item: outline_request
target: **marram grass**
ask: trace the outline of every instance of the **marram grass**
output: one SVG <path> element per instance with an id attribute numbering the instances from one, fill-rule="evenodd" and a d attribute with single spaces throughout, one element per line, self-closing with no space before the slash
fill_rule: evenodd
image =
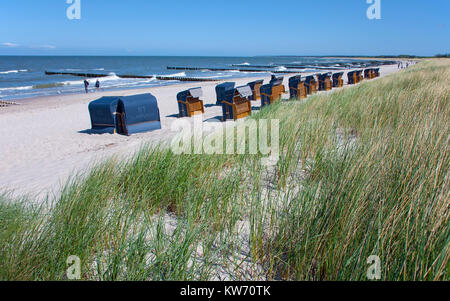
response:
<path id="1" fill-rule="evenodd" d="M 256 274 L 244 274 L 244 266 L 255 273 L 257 269 L 246 264 L 250 262 L 260 269 L 258 278 L 284 280 L 367 280 L 368 258 L 373 255 L 380 257 L 382 280 L 449 280 L 450 238 L 449 215 L 449 191 L 450 59 L 424 61 L 405 71 L 328 94 L 315 95 L 306 100 L 280 103 L 264 109 L 253 115 L 254 119 L 280 119 L 280 158 L 276 167 L 269 169 L 260 165 L 260 156 L 230 156 L 176 155 L 164 148 L 145 147 L 128 161 L 110 161 L 96 167 L 86 176 L 67 183 L 60 197 L 41 207 L 30 207 L 27 201 L 8 201 L 6 195 L 0 203 L 0 280 L 66 280 L 67 259 L 71 254 L 80 257 L 82 265 L 82 280 L 207 280 L 216 279 L 255 280 Z M 242 240 L 243 230 L 236 226 L 248 224 L 248 234 Z"/>

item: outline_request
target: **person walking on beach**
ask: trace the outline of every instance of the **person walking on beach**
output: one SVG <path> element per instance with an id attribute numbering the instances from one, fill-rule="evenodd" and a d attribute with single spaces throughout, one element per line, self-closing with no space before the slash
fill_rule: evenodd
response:
<path id="1" fill-rule="evenodd" d="M 96 91 L 99 92 L 100 90 L 100 83 L 98 79 L 97 80 L 95 84 Z"/>
<path id="2" fill-rule="evenodd" d="M 89 83 L 85 78 L 84 83 L 86 93 L 89 93 L 88 89 L 89 87 Z"/>

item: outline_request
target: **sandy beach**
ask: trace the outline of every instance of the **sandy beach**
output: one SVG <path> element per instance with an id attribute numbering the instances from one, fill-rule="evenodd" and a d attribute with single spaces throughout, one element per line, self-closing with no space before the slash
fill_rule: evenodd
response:
<path id="1" fill-rule="evenodd" d="M 125 158 L 136 152 L 144 143 L 156 144 L 170 141 L 178 133 L 171 130 L 171 124 L 177 119 L 178 111 L 176 96 L 178 92 L 194 87 L 202 87 L 205 107 L 204 122 L 219 122 L 222 112 L 220 107 L 216 105 L 215 86 L 222 82 L 202 82 L 181 84 L 135 90 L 109 91 L 94 93 L 45 97 L 17 101 L 20 105 L 0 108 L 0 133 L 2 140 L 0 147 L 0 154 L 3 159 L 0 163 L 0 190 L 7 192 L 16 197 L 26 195 L 34 202 L 40 202 L 48 195 L 56 194 L 69 177 L 86 171 L 91 166 L 114 156 Z M 141 93 L 151 93 L 157 98 L 162 122 L 162 130 L 130 136 L 110 135 L 96 135 L 88 133 L 91 126 L 88 103 L 103 96 L 140 94 Z M 381 66 L 381 77 L 397 71 L 397 65 Z M 239 86 L 262 77 L 231 79 Z M 288 78 L 294 74 L 285 76 L 284 83 L 288 91 Z M 252 107 L 260 107 L 260 101 L 252 102 Z M 271 79 L 266 76 L 265 84 Z M 346 84 L 347 78 L 345 73 L 344 78 Z M 284 98 L 288 98 L 287 93 Z"/>

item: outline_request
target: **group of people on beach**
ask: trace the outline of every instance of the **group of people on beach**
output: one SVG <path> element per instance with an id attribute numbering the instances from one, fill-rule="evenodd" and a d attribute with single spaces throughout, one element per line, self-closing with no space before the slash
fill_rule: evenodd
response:
<path id="1" fill-rule="evenodd" d="M 90 83 L 89 82 L 86 78 L 84 81 L 84 85 L 86 93 L 89 93 L 89 87 Z M 97 78 L 97 80 L 95 84 L 95 91 L 98 92 L 100 91 L 100 82 Z"/>

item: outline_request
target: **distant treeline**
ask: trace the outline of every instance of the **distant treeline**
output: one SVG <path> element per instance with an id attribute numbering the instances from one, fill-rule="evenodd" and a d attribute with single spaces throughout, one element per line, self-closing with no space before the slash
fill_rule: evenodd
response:
<path id="1" fill-rule="evenodd" d="M 306 56 L 309 57 L 332 57 L 353 58 L 384 58 L 382 59 L 390 58 L 407 59 L 428 58 L 450 58 L 450 54 L 438 54 L 434 56 L 419 56 L 403 54 L 401 55 L 381 55 L 377 56 L 359 55 L 338 55 L 318 56 Z M 274 56 L 277 57 L 303 57 L 301 56 Z"/>
<path id="2" fill-rule="evenodd" d="M 423 56 L 405 55 L 399 55 L 397 56 L 375 56 L 375 58 L 396 58 L 407 59 L 424 58 L 433 58 L 433 57 L 434 56 Z M 434 57 L 435 58 L 450 58 L 450 54 L 438 54 L 436 55 Z"/>

